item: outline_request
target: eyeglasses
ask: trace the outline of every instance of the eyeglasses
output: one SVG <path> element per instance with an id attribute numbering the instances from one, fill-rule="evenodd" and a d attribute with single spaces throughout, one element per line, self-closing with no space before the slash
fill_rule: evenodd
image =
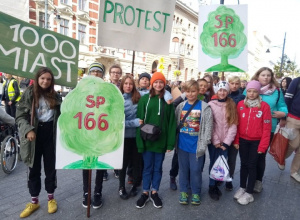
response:
<path id="1" fill-rule="evenodd" d="M 96 70 L 92 70 L 91 73 L 96 73 L 99 74 L 104 72 L 97 70 Z"/>
<path id="2" fill-rule="evenodd" d="M 118 72 L 114 72 L 114 71 L 109 73 L 116 75 L 120 75 L 122 73 Z"/>

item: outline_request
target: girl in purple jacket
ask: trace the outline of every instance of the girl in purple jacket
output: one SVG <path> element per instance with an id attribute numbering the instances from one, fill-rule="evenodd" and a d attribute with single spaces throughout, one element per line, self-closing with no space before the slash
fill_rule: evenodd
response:
<path id="1" fill-rule="evenodd" d="M 209 172 L 213 165 L 219 156 L 219 155 L 223 155 L 227 157 L 228 148 L 232 143 L 235 137 L 237 130 L 238 117 L 235 103 L 232 99 L 228 97 L 229 91 L 229 85 L 226 81 L 222 81 L 217 84 L 217 100 L 213 100 L 208 103 L 211 107 L 213 115 L 213 125 L 212 140 L 212 144 L 208 145 L 210 159 Z M 217 181 L 210 178 L 209 185 L 209 194 L 212 199 L 217 201 L 222 194 L 217 185 Z"/>

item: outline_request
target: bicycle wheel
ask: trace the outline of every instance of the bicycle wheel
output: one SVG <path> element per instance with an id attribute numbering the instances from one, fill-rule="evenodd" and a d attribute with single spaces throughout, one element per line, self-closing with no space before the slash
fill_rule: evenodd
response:
<path id="1" fill-rule="evenodd" d="M 10 135 L 6 137 L 5 138 L 1 145 L 1 162 L 2 168 L 5 173 L 9 174 L 15 169 L 17 162 L 18 151 L 17 146 L 17 141 L 15 138 Z"/>

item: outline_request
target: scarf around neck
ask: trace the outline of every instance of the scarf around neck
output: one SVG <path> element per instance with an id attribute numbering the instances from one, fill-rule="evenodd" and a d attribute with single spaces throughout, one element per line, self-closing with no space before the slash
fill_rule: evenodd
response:
<path id="1" fill-rule="evenodd" d="M 276 87 L 277 86 L 273 85 L 272 86 L 270 89 L 270 84 L 268 84 L 266 85 L 261 87 L 260 92 L 260 94 L 266 95 L 270 95 L 273 94 L 276 89 Z"/>
<path id="2" fill-rule="evenodd" d="M 253 107 L 258 107 L 260 105 L 261 101 L 261 97 L 259 95 L 259 97 L 253 100 L 251 100 L 246 97 L 246 98 L 244 102 L 244 103 L 248 105 L 248 107 L 252 108 Z"/>

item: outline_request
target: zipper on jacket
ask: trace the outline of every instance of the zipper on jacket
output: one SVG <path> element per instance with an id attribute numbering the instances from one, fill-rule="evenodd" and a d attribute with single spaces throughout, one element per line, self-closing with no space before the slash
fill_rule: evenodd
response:
<path id="1" fill-rule="evenodd" d="M 250 108 L 250 110 L 247 123 L 246 134 L 248 137 L 248 129 L 249 121 L 251 113 L 252 108 Z"/>

